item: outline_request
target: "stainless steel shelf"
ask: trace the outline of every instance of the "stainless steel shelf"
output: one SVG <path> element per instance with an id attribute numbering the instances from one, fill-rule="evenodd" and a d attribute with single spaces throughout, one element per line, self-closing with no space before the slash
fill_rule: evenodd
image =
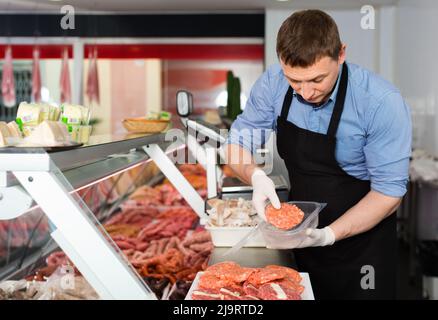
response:
<path id="1" fill-rule="evenodd" d="M 50 153 L 51 158 L 59 169 L 63 171 L 83 166 L 88 164 L 106 159 L 108 156 L 116 154 L 127 153 L 134 149 L 139 151 L 141 147 L 150 144 L 160 144 L 165 143 L 165 133 L 161 134 L 146 134 L 133 136 L 131 135 L 121 135 L 117 136 L 113 135 L 108 135 L 92 136 L 89 143 L 80 148 L 57 152 Z"/>
<path id="2" fill-rule="evenodd" d="M 75 189 L 89 184 L 136 165 L 149 159 L 145 152 L 140 148 L 149 144 L 158 144 L 164 148 L 171 142 L 165 142 L 165 133 L 161 134 L 121 135 L 106 135 L 92 136 L 88 144 L 78 148 L 49 153 L 50 158 L 58 168 L 62 171 L 69 182 Z M 7 148 L 0 151 L 0 153 L 12 153 L 17 156 L 18 162 L 20 153 L 40 153 L 44 155 L 44 148 Z M 2 185 L 6 185 L 10 186 L 17 183 L 14 177 L 10 174 L 1 176 L 3 180 Z"/>

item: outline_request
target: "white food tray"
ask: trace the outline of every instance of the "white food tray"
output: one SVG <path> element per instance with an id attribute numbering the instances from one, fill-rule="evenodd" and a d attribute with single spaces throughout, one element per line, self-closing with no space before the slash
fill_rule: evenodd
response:
<path id="1" fill-rule="evenodd" d="M 213 226 L 205 225 L 205 228 L 210 232 L 214 246 L 219 247 L 232 247 L 236 244 L 250 232 L 255 227 L 217 227 Z M 266 243 L 263 236 L 260 231 L 247 241 L 243 247 L 266 247 Z"/>
<path id="2" fill-rule="evenodd" d="M 302 300 L 315 300 L 311 284 L 309 275 L 308 273 L 300 272 L 300 274 L 302 278 L 301 285 L 304 286 L 304 290 L 302 294 L 301 295 Z M 199 280 L 200 278 L 204 272 L 198 272 L 186 297 L 185 300 L 192 300 L 191 298 L 193 291 L 195 291 L 198 287 Z"/>

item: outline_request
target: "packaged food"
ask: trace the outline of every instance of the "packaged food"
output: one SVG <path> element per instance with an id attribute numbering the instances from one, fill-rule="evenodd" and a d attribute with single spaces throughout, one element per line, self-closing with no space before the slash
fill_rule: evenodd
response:
<path id="1" fill-rule="evenodd" d="M 82 125 L 78 126 L 71 126 L 71 132 L 70 132 L 72 140 L 79 143 L 87 143 L 89 140 L 90 134 L 91 136 L 92 126 L 90 125 Z"/>
<path id="2" fill-rule="evenodd" d="M 304 217 L 304 212 L 295 205 L 287 203 L 282 203 L 280 209 L 276 209 L 271 204 L 266 207 L 265 213 L 267 221 L 279 229 L 288 230 L 292 228 L 301 223 Z"/>
<path id="3" fill-rule="evenodd" d="M 8 127 L 6 123 L 2 121 L 0 121 L 0 147 L 3 146 L 5 146 L 9 144 L 9 139 L 11 136 Z"/>
<path id="4" fill-rule="evenodd" d="M 242 239 L 248 235 L 260 221 L 254 208 L 251 201 L 239 198 L 237 199 L 211 199 L 206 202 L 212 207 L 207 212 L 209 215 L 209 219 L 206 224 L 206 228 L 211 234 L 214 245 L 218 247 L 231 247 L 237 244 Z M 261 234 L 259 232 L 246 241 L 244 247 L 265 247 L 265 242 Z"/>
<path id="5" fill-rule="evenodd" d="M 268 223 L 263 223 L 260 229 L 264 239 L 268 248 L 277 249 L 284 249 L 293 248 L 299 245 L 304 240 L 306 236 L 305 232 L 307 228 L 316 228 L 318 224 L 318 220 L 319 214 L 326 205 L 324 203 L 300 201 L 290 201 L 289 204 L 293 204 L 303 211 L 304 216 L 301 222 L 290 230 L 282 230 Z"/>
<path id="6" fill-rule="evenodd" d="M 66 124 L 69 132 L 72 132 L 74 126 L 79 126 L 84 124 L 88 124 L 89 108 L 83 107 L 85 106 L 67 104 L 63 104 L 61 107 L 62 116 L 61 114 L 61 121 Z"/>
<path id="7" fill-rule="evenodd" d="M 35 126 L 39 124 L 41 122 L 44 115 L 42 114 L 41 109 L 38 105 L 33 104 L 29 104 L 26 102 L 22 102 L 19 106 L 17 112 L 16 121 L 19 126 L 21 130 L 23 130 L 23 126 Z"/>

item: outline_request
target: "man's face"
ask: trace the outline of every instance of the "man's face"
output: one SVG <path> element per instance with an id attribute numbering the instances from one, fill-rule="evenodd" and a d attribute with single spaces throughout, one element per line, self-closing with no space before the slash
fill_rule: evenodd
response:
<path id="1" fill-rule="evenodd" d="M 301 67 L 293 67 L 286 65 L 281 61 L 280 61 L 283 72 L 286 78 L 294 91 L 303 97 L 303 99 L 310 103 L 317 104 L 325 102 L 329 97 L 338 77 L 339 65 L 343 63 L 345 59 L 341 56 L 337 61 L 327 56 L 322 58 L 310 66 L 305 68 Z"/>

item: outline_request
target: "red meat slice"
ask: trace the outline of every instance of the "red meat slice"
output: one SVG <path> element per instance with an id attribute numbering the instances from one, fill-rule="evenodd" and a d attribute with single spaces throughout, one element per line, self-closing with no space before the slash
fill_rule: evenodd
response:
<path id="1" fill-rule="evenodd" d="M 215 289 L 219 290 L 221 288 L 226 287 L 234 285 L 233 284 L 230 280 L 221 279 L 212 274 L 206 273 L 200 277 L 199 284 L 199 288 L 206 289 Z"/>
<path id="2" fill-rule="evenodd" d="M 197 290 L 193 291 L 192 295 L 192 299 L 195 300 L 222 300 L 222 294 L 218 291 L 220 290 L 206 289 L 199 289 L 201 290 Z"/>
<path id="3" fill-rule="evenodd" d="M 304 212 L 295 205 L 294 204 L 282 203 L 280 209 L 276 209 L 271 205 L 267 206 L 265 214 L 268 222 L 280 229 L 284 229 L 285 230 L 290 229 L 302 222 L 304 216 Z"/>
<path id="4" fill-rule="evenodd" d="M 221 273 L 236 269 L 236 268 L 240 268 L 240 265 L 234 262 L 230 261 L 226 261 L 224 262 L 218 263 L 208 267 L 206 270 L 206 272 L 217 273 Z"/>
<path id="5" fill-rule="evenodd" d="M 248 282 L 245 282 L 243 285 L 243 289 L 246 295 L 257 297 L 258 295 L 258 287 Z"/>
<path id="6" fill-rule="evenodd" d="M 298 271 L 297 271 L 294 269 L 282 266 L 274 265 L 268 265 L 264 268 L 268 269 L 272 269 L 283 272 L 289 277 L 293 279 L 295 282 L 300 283 L 302 280 L 302 278 Z"/>
<path id="7" fill-rule="evenodd" d="M 286 276 L 286 273 L 282 270 L 277 270 L 273 268 L 265 268 L 263 269 L 259 269 L 255 272 L 251 274 L 247 281 L 248 281 L 248 283 L 253 285 L 256 286 L 270 282 L 275 280 L 282 279 Z"/>
<path id="8" fill-rule="evenodd" d="M 222 300 L 240 300 L 240 299 L 244 293 L 242 289 L 240 288 L 232 288 L 228 287 L 226 288 L 222 288 L 221 287 L 220 292 L 222 295 Z"/>
<path id="9" fill-rule="evenodd" d="M 242 267 L 236 263 L 226 261 L 228 262 L 223 262 L 209 267 L 206 271 L 207 273 L 212 274 L 221 279 L 231 281 L 237 283 L 241 283 L 247 280 L 256 269 L 250 268 L 246 268 Z"/>
<path id="10" fill-rule="evenodd" d="M 239 298 L 241 299 L 238 300 L 261 300 L 255 296 L 247 295 L 245 295 Z"/>
<path id="11" fill-rule="evenodd" d="M 270 283 L 275 283 L 279 284 L 283 287 L 288 288 L 298 293 L 299 294 L 303 293 L 305 287 L 296 282 L 291 278 L 289 277 L 287 277 L 280 280 L 276 280 Z"/>
<path id="12" fill-rule="evenodd" d="M 258 297 L 264 300 L 301 300 L 301 296 L 295 291 L 280 284 L 274 283 L 269 283 L 262 285 L 259 289 L 259 293 Z"/>

